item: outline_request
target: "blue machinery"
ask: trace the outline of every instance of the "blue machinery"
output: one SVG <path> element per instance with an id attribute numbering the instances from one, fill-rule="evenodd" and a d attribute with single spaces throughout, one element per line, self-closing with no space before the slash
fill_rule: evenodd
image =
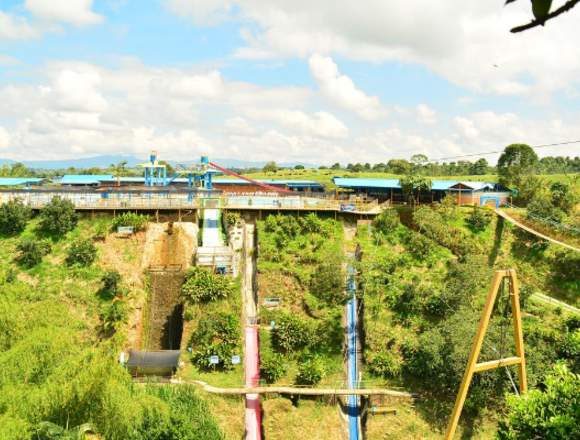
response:
<path id="1" fill-rule="evenodd" d="M 154 151 L 150 153 L 149 161 L 141 165 L 144 167 L 144 182 L 145 186 L 168 186 L 167 177 L 167 169 L 166 165 L 159 163 L 157 156 L 157 152 Z"/>
<path id="2" fill-rule="evenodd" d="M 150 152 L 149 161 L 141 165 L 144 169 L 144 182 L 145 186 L 160 186 L 164 187 L 168 186 L 181 174 L 186 174 L 189 188 L 199 187 L 209 191 L 213 191 L 213 175 L 222 173 L 211 166 L 208 156 L 202 156 L 200 164 L 189 170 L 184 170 L 178 171 L 173 177 L 167 178 L 167 165 L 159 163 L 157 152 Z M 193 193 L 190 193 L 188 197 L 189 202 L 193 199 Z"/>
<path id="3" fill-rule="evenodd" d="M 347 303 L 347 364 L 348 388 L 358 388 L 357 345 L 357 307 L 356 290 L 355 271 L 352 266 L 348 266 L 347 291 L 351 295 L 351 299 Z M 355 395 L 349 395 L 347 399 L 348 420 L 349 440 L 359 440 L 360 436 L 360 423 L 359 397 Z"/>

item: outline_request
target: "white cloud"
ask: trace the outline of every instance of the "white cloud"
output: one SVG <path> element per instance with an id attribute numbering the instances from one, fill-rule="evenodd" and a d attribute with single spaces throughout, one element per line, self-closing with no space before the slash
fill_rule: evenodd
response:
<path id="1" fill-rule="evenodd" d="M 0 126 L 0 150 L 7 149 L 10 145 L 10 136 L 7 130 Z"/>
<path id="2" fill-rule="evenodd" d="M 378 98 L 374 96 L 369 96 L 359 89 L 349 77 L 340 73 L 336 64 L 330 57 L 325 57 L 315 54 L 310 57 L 309 61 L 310 71 L 318 83 L 323 94 L 336 105 L 354 112 L 364 119 L 371 120 L 377 119 L 385 114 L 385 112 Z"/>
<path id="3" fill-rule="evenodd" d="M 14 40 L 35 38 L 40 36 L 41 32 L 29 23 L 25 18 L 16 16 L 0 11 L 0 39 L 14 39 Z"/>
<path id="4" fill-rule="evenodd" d="M 339 120 L 333 115 L 327 112 L 317 112 L 313 114 L 308 114 L 302 111 L 297 110 L 279 109 L 262 110 L 256 109 L 250 109 L 245 112 L 249 117 L 260 120 L 275 122 L 281 126 L 288 128 L 298 133 L 317 137 L 328 138 L 346 138 L 348 135 L 348 128 Z"/>
<path id="5" fill-rule="evenodd" d="M 509 30 L 512 26 L 528 22 L 531 18 L 530 4 L 523 1 L 504 7 L 502 3 L 477 0 L 457 0 L 435 1 L 430 0 L 400 1 L 368 0 L 363 5 L 349 0 L 295 0 L 291 2 L 284 0 L 167 0 L 172 10 L 193 19 L 198 23 L 210 24 L 220 19 L 236 19 L 245 24 L 250 22 L 256 25 L 242 32 L 247 45 L 239 49 L 236 55 L 247 58 L 290 57 L 307 58 L 315 53 L 377 63 L 392 60 L 423 65 L 454 83 L 478 92 L 502 95 L 526 95 L 538 100 L 545 100 L 555 91 L 578 88 L 580 76 L 580 28 L 577 24 L 578 11 L 574 10 L 541 28 L 537 28 L 518 35 L 511 34 Z M 555 0 L 553 8 L 558 7 L 565 0 Z"/>
<path id="6" fill-rule="evenodd" d="M 420 123 L 431 125 L 437 123 L 437 115 L 436 111 L 432 109 L 432 108 L 425 104 L 419 104 L 416 108 L 417 117 Z"/>
<path id="7" fill-rule="evenodd" d="M 81 26 L 94 25 L 103 22 L 104 17 L 96 13 L 92 9 L 93 0 L 26 0 L 25 5 L 26 9 L 32 13 L 37 18 L 50 22 L 58 22 L 72 24 L 76 26 Z"/>
<path id="8" fill-rule="evenodd" d="M 232 2 L 220 0 L 166 0 L 165 3 L 169 10 L 180 16 L 189 18 L 199 25 L 205 25 L 214 24 L 226 18 L 231 10 Z"/>

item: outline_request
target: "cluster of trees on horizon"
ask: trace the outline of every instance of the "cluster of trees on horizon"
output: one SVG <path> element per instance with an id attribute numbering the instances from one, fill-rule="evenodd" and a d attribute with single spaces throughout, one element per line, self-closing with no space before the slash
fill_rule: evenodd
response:
<path id="1" fill-rule="evenodd" d="M 480 158 L 474 161 L 463 160 L 439 163 L 430 161 L 426 155 L 416 154 L 409 159 L 391 159 L 386 162 L 370 163 L 349 163 L 344 165 L 337 162 L 329 166 L 321 165 L 316 169 L 323 170 L 347 171 L 355 173 L 366 172 L 387 173 L 401 175 L 416 174 L 428 176 L 452 176 L 498 174 L 498 165 L 492 165 L 484 158 Z M 22 163 L 7 164 L 0 167 L 0 177 L 44 177 L 48 178 L 60 176 L 67 174 L 112 174 L 116 176 L 142 176 L 142 169 L 138 167 L 128 167 L 125 161 L 105 167 L 77 168 L 55 169 L 51 170 L 30 168 Z M 536 160 L 535 169 L 535 174 L 559 174 L 580 173 L 580 157 L 560 156 L 545 156 Z M 248 168 L 229 168 L 233 171 L 244 174 L 249 174 L 261 172 L 274 173 L 280 171 L 292 169 L 296 170 L 315 169 L 301 165 L 297 165 L 291 168 L 278 166 L 275 161 L 270 161 L 261 168 L 254 167 Z M 181 166 L 171 164 L 165 161 L 161 161 L 167 168 L 167 175 L 172 176 Z"/>

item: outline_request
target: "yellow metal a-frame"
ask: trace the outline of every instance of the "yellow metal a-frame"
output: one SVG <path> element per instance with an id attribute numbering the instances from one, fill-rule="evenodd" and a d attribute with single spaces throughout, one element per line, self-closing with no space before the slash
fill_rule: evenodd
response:
<path id="1" fill-rule="evenodd" d="M 491 288 L 487 297 L 484 309 L 474 341 L 468 362 L 456 400 L 451 418 L 446 431 L 445 440 L 452 440 L 456 430 L 458 423 L 474 373 L 517 364 L 519 368 L 519 384 L 521 393 L 527 393 L 527 381 L 522 326 L 519 296 L 519 287 L 515 269 L 495 271 Z M 478 360 L 485 335 L 487 331 L 497 295 L 504 278 L 509 278 L 509 292 L 511 304 L 516 356 L 478 363 Z"/>

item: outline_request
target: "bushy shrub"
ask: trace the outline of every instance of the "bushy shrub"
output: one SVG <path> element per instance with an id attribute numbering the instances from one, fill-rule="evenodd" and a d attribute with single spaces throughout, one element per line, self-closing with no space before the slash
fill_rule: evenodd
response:
<path id="1" fill-rule="evenodd" d="M 286 353 L 300 350 L 306 347 L 313 341 L 314 337 L 312 330 L 306 321 L 298 316 L 289 313 L 283 312 L 276 317 L 275 323 L 275 327 L 272 332 L 272 344 L 275 350 L 279 352 Z"/>
<path id="2" fill-rule="evenodd" d="M 527 215 L 529 219 L 536 220 L 546 220 L 559 223 L 563 220 L 564 214 L 561 209 L 555 207 L 549 199 L 542 196 L 540 196 L 533 199 L 527 207 Z"/>
<path id="3" fill-rule="evenodd" d="M 231 227 L 235 226 L 240 225 L 241 221 L 241 215 L 239 212 L 227 211 L 224 216 L 224 221 L 225 219 L 226 226 Z"/>
<path id="4" fill-rule="evenodd" d="M 190 304 L 202 302 L 208 302 L 226 298 L 232 294 L 236 288 L 232 278 L 224 275 L 214 274 L 211 270 L 195 266 L 190 269 L 187 273 L 181 291 L 183 298 Z"/>
<path id="5" fill-rule="evenodd" d="M 264 356 L 260 359 L 260 376 L 265 379 L 267 383 L 273 383 L 277 381 L 283 377 L 286 373 L 287 369 L 287 362 L 281 354 L 275 353 L 271 353 Z"/>
<path id="6" fill-rule="evenodd" d="M 427 237 L 432 239 L 451 250 L 456 255 L 460 257 L 464 257 L 469 254 L 478 254 L 482 253 L 482 248 L 474 237 L 469 237 L 467 233 L 461 229 L 453 226 L 446 223 L 438 212 L 427 206 L 422 206 L 415 210 L 413 214 L 413 220 L 419 228 L 420 232 L 424 233 Z"/>
<path id="7" fill-rule="evenodd" d="M 327 256 L 322 263 L 317 266 L 312 275 L 310 281 L 310 291 L 314 296 L 328 305 L 334 306 L 344 304 L 347 299 L 344 286 L 344 277 L 342 271 L 342 263 L 340 257 Z"/>
<path id="8" fill-rule="evenodd" d="M 396 210 L 392 209 L 387 209 L 377 216 L 375 218 L 372 224 L 375 230 L 383 234 L 388 234 L 394 231 L 400 224 L 400 219 L 398 214 Z"/>
<path id="9" fill-rule="evenodd" d="M 0 234 L 13 235 L 21 233 L 24 229 L 31 216 L 31 209 L 21 201 L 23 200 L 17 198 L 1 205 L 0 206 Z"/>
<path id="10" fill-rule="evenodd" d="M 550 185 L 551 199 L 552 205 L 558 208 L 567 213 L 568 213 L 573 209 L 577 202 L 577 199 L 573 191 L 570 190 L 570 186 L 564 183 L 560 182 L 555 182 Z"/>
<path id="11" fill-rule="evenodd" d="M 370 373 L 376 376 L 388 379 L 389 378 L 393 378 L 399 376 L 401 372 L 402 361 L 391 352 L 379 352 L 381 353 L 371 354 L 368 358 L 368 366 Z"/>
<path id="12" fill-rule="evenodd" d="M 76 227 L 78 220 L 78 215 L 75 210 L 74 204 L 70 200 L 64 199 L 56 195 L 45 207 L 41 209 L 40 214 L 39 230 L 47 235 L 59 236 L 63 235 L 72 230 Z"/>
<path id="13" fill-rule="evenodd" d="M 221 312 L 211 317 L 205 317 L 200 320 L 197 328 L 192 335 L 190 342 L 192 349 L 192 354 L 191 358 L 194 365 L 203 370 L 224 369 L 231 369 L 233 366 L 231 362 L 231 357 L 238 351 L 241 338 L 239 318 L 234 314 Z M 210 357 L 215 355 L 219 357 L 219 363 L 216 365 L 210 363 Z"/>
<path id="14" fill-rule="evenodd" d="M 149 220 L 148 216 L 131 212 L 126 212 L 119 215 L 115 216 L 112 222 L 112 229 L 117 231 L 118 227 L 132 227 L 135 232 L 139 231 L 144 230 Z"/>
<path id="15" fill-rule="evenodd" d="M 406 246 L 413 256 L 418 259 L 424 259 L 430 255 L 433 249 L 433 242 L 419 233 L 413 231 L 409 231 L 406 242 Z"/>
<path id="16" fill-rule="evenodd" d="M 121 300 L 114 300 L 113 302 L 102 305 L 100 315 L 102 327 L 105 333 L 112 333 L 116 331 L 127 321 L 128 315 L 128 308 L 126 302 Z"/>
<path id="17" fill-rule="evenodd" d="M 326 370 L 324 362 L 320 357 L 308 357 L 300 362 L 298 368 L 298 372 L 295 380 L 297 384 L 310 386 L 317 385 L 323 379 L 326 374 Z"/>
<path id="18" fill-rule="evenodd" d="M 465 220 L 469 228 L 474 232 L 481 232 L 487 228 L 491 221 L 491 217 L 489 213 L 482 209 L 476 206 L 475 205 L 469 216 Z"/>
<path id="19" fill-rule="evenodd" d="M 18 254 L 15 259 L 19 264 L 26 268 L 30 268 L 39 264 L 44 256 L 50 253 L 51 249 L 50 243 L 48 241 L 44 240 L 24 239 L 16 247 Z"/>
<path id="20" fill-rule="evenodd" d="M 580 253 L 570 250 L 564 250 L 556 253 L 553 259 L 552 266 L 552 273 L 555 277 L 564 281 L 568 281 L 572 282 L 580 280 Z"/>
<path id="21" fill-rule="evenodd" d="M 557 365 L 546 379 L 544 390 L 532 390 L 524 396 L 507 396 L 508 415 L 499 424 L 497 438 L 501 440 L 518 440 L 539 439 L 566 440 L 579 438 L 578 433 L 578 427 L 580 423 L 580 376 L 569 371 L 565 365 Z"/>
<path id="22" fill-rule="evenodd" d="M 84 239 L 82 240 L 78 240 L 72 243 L 68 249 L 67 254 L 65 261 L 68 266 L 90 266 L 96 260 L 97 254 L 97 250 L 95 246 L 91 240 Z"/>
<path id="23" fill-rule="evenodd" d="M 115 297 L 120 293 L 120 289 L 119 284 L 121 280 L 121 276 L 119 272 L 115 270 L 109 270 L 101 277 L 102 287 L 100 293 L 110 297 Z"/>

